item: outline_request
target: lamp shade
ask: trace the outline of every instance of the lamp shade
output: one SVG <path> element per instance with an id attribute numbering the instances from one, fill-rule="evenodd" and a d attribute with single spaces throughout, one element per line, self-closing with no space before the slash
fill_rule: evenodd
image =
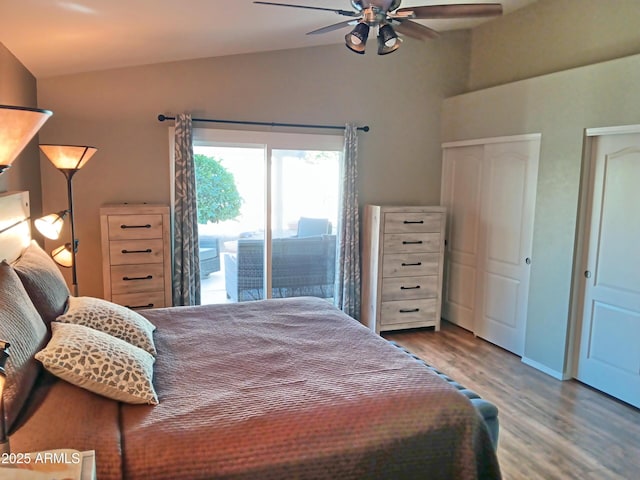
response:
<path id="1" fill-rule="evenodd" d="M 37 229 L 41 234 L 50 239 L 58 239 L 64 224 L 64 218 L 68 211 L 62 211 L 57 213 L 53 213 L 37 219 L 34 222 Z"/>
<path id="2" fill-rule="evenodd" d="M 345 43 L 348 48 L 354 52 L 360 54 L 364 54 L 369 33 L 370 27 L 365 23 L 361 22 L 356 25 L 352 31 L 345 36 Z"/>
<path id="3" fill-rule="evenodd" d="M 77 170 L 82 168 L 96 152 L 98 148 L 87 146 L 59 145 L 44 144 L 39 147 L 55 167 L 61 170 Z"/>
<path id="4" fill-rule="evenodd" d="M 379 44 L 378 53 L 380 55 L 385 55 L 393 52 L 399 48 L 402 41 L 397 35 L 391 25 L 385 24 L 379 28 L 378 43 Z"/>
<path id="5" fill-rule="evenodd" d="M 27 144 L 34 136 L 48 118 L 52 115 L 52 111 L 16 106 L 0 105 L 0 173 L 11 165 Z"/>
<path id="6" fill-rule="evenodd" d="M 73 255 L 72 248 L 70 243 L 66 243 L 66 244 L 58 247 L 51 251 L 51 255 L 54 261 L 60 265 L 67 268 L 72 267 L 73 263 Z"/>

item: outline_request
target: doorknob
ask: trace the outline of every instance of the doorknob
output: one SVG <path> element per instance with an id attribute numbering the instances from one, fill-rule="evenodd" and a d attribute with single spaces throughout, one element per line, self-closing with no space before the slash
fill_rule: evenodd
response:
<path id="1" fill-rule="evenodd" d="M 525 260 L 525 263 L 528 265 L 532 264 L 531 263 L 531 258 L 527 257 Z"/>
<path id="2" fill-rule="evenodd" d="M 584 273 L 585 278 L 590 278 L 591 276 L 591 272 L 588 270 L 587 269 Z"/>

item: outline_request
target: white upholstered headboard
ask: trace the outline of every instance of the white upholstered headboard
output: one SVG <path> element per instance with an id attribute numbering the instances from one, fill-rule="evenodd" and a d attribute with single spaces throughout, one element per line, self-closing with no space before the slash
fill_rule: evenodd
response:
<path id="1" fill-rule="evenodd" d="M 6 260 L 10 263 L 16 260 L 31 240 L 30 217 L 29 192 L 25 191 L 19 191 L 17 192 L 10 192 L 0 193 L 0 260 Z"/>

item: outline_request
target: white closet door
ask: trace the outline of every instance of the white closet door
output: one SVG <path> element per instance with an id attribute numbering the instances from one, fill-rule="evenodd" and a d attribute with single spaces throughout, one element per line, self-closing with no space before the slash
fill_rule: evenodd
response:
<path id="1" fill-rule="evenodd" d="M 477 335 L 518 355 L 523 355 L 526 325 L 533 230 L 539 151 L 539 140 L 489 144 L 485 146 L 484 164 L 483 199 L 482 203 L 478 289 L 478 299 L 475 329 Z"/>
<path id="2" fill-rule="evenodd" d="M 443 297 L 443 317 L 512 352 L 522 356 L 524 348 L 534 214 L 540 141 L 540 135 L 529 135 L 444 144 L 442 195 L 441 202 L 448 210 L 448 225 L 445 269 L 446 273 Z"/>
<path id="3" fill-rule="evenodd" d="M 595 140 L 592 159 L 588 238 L 581 337 L 577 376 L 583 382 L 640 408 L 640 188 L 640 133 L 600 136 Z"/>
<path id="4" fill-rule="evenodd" d="M 482 176 L 484 148 L 481 144 L 448 149 L 444 149 L 443 176 L 441 202 L 448 212 L 445 275 L 443 297 L 442 317 L 466 329 L 473 331 L 476 299 L 476 283 L 478 259 L 478 244 L 480 225 L 480 209 L 482 190 Z"/>

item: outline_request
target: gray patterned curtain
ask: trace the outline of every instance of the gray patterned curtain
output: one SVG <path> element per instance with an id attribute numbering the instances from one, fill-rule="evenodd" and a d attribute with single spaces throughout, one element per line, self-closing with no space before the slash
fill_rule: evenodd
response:
<path id="1" fill-rule="evenodd" d="M 342 310 L 355 319 L 359 319 L 360 313 L 360 293 L 361 289 L 360 268 L 358 195 L 357 186 L 357 127 L 352 124 L 346 124 L 345 131 L 344 154 L 342 180 L 342 191 L 339 223 L 338 227 L 339 243 L 338 262 L 336 268 L 337 273 L 334 303 Z"/>
<path id="2" fill-rule="evenodd" d="M 192 120 L 190 114 L 180 114 L 176 116 L 175 129 L 175 200 L 174 223 L 173 291 L 173 298 L 174 306 L 195 305 L 200 305 L 200 278 L 196 190 L 195 171 L 192 134 Z"/>

